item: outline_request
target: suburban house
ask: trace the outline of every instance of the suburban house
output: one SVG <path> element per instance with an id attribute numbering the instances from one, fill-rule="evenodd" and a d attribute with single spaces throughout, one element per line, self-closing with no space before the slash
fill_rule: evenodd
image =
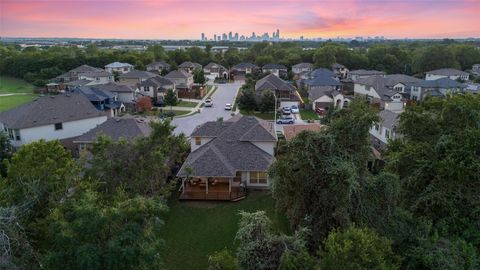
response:
<path id="1" fill-rule="evenodd" d="M 151 97 L 156 104 L 163 104 L 164 97 L 167 91 L 170 90 L 174 91 L 176 94 L 175 87 L 175 83 L 171 80 L 161 76 L 155 76 L 144 81 L 138 84 L 138 94 L 145 96 Z"/>
<path id="2" fill-rule="evenodd" d="M 149 122 L 146 118 L 121 117 L 113 117 L 95 127 L 83 134 L 73 139 L 73 143 L 78 154 L 77 156 L 84 157 L 91 151 L 93 143 L 97 140 L 98 136 L 108 136 L 111 140 L 116 141 L 120 139 L 125 139 L 130 141 L 140 137 L 148 137 L 152 131 Z"/>
<path id="3" fill-rule="evenodd" d="M 443 78 L 448 78 L 452 80 L 455 80 L 460 79 L 464 81 L 468 81 L 469 79 L 469 73 L 460 70 L 449 68 L 442 68 L 444 69 L 439 69 L 427 72 L 426 73 L 425 80 L 435 80 Z"/>
<path id="4" fill-rule="evenodd" d="M 17 148 L 22 145 L 43 139 L 47 141 L 65 139 L 79 136 L 89 130 L 106 121 L 107 117 L 105 113 L 96 109 L 86 97 L 77 93 L 68 93 L 51 96 L 40 97 L 32 102 L 23 104 L 9 110 L 0 113 L 0 129 L 7 133 L 12 145 Z"/>
<path id="5" fill-rule="evenodd" d="M 337 77 L 341 79 L 346 79 L 348 75 L 349 71 L 344 65 L 338 63 L 334 63 L 332 66 L 332 69 L 334 73 L 336 76 Z"/>
<path id="6" fill-rule="evenodd" d="M 134 66 L 128 63 L 114 62 L 105 66 L 105 70 L 108 72 L 113 74 L 114 73 L 122 74 L 127 73 L 133 70 L 134 68 Z"/>
<path id="7" fill-rule="evenodd" d="M 95 88 L 97 88 L 108 91 L 114 94 L 116 102 L 117 101 L 126 104 L 132 104 L 135 102 L 136 98 L 136 92 L 134 87 L 117 83 L 112 83 L 107 84 L 95 86 Z"/>
<path id="8" fill-rule="evenodd" d="M 229 74 L 227 73 L 229 73 L 227 69 L 221 65 L 212 62 L 208 64 L 203 68 L 203 69 L 205 76 L 210 78 L 211 79 L 222 78 L 227 79 Z"/>
<path id="9" fill-rule="evenodd" d="M 347 78 L 352 80 L 355 81 L 359 79 L 367 78 L 373 76 L 385 76 L 386 74 L 385 72 L 381 71 L 374 70 L 370 70 L 358 69 L 360 70 L 355 70 L 351 71 L 347 74 Z"/>
<path id="10" fill-rule="evenodd" d="M 463 92 L 468 93 L 475 95 L 480 94 L 480 84 L 476 83 L 468 83 L 470 84 L 466 84 L 465 89 L 464 87 Z"/>
<path id="11" fill-rule="evenodd" d="M 407 75 L 399 74 L 391 74 L 393 75 L 377 76 L 372 76 L 365 78 L 359 79 L 354 82 L 354 96 L 363 96 L 373 104 L 378 106 L 383 109 L 394 111 L 402 111 L 404 106 L 404 102 L 409 99 L 408 86 L 414 83 L 420 82 L 421 80 Z"/>
<path id="12" fill-rule="evenodd" d="M 472 73 L 478 76 L 480 76 L 480 64 L 476 64 L 472 65 Z"/>
<path id="13" fill-rule="evenodd" d="M 300 63 L 292 66 L 292 71 L 294 75 L 298 75 L 302 73 L 308 73 L 312 71 L 313 69 L 313 64 L 309 63 Z"/>
<path id="14" fill-rule="evenodd" d="M 208 122 L 196 128 L 191 135 L 191 152 L 176 176 L 182 179 L 180 199 L 191 200 L 224 200 L 235 201 L 245 198 L 247 188 L 269 188 L 269 182 L 267 170 L 274 160 L 274 150 L 277 140 L 274 123 L 265 121 L 252 116 L 244 116 L 238 115 L 226 121 L 216 121 Z"/>
<path id="15" fill-rule="evenodd" d="M 59 92 L 80 86 L 92 85 L 101 84 L 105 84 L 110 82 L 114 82 L 114 76 L 110 73 L 102 69 L 89 66 L 90 65 L 82 65 L 56 77 L 49 82 L 46 86 L 48 92 Z"/>
<path id="16" fill-rule="evenodd" d="M 387 144 L 389 139 L 393 139 L 398 137 L 397 129 L 399 118 L 399 113 L 393 112 L 389 110 L 383 110 L 379 112 L 380 121 L 374 124 L 370 130 L 372 145 L 378 150 L 384 149 Z"/>
<path id="17" fill-rule="evenodd" d="M 106 112 L 109 117 L 112 117 L 117 115 L 121 112 L 125 111 L 125 105 L 120 102 L 116 100 L 116 96 L 111 92 L 105 89 L 101 86 L 87 86 L 85 87 L 79 87 L 73 90 L 73 91 L 81 94 L 85 96 L 95 107 L 98 110 Z"/>
<path id="18" fill-rule="evenodd" d="M 332 71 L 324 68 L 319 68 L 321 69 L 316 69 L 312 71 L 308 74 L 308 79 L 299 80 L 299 85 L 304 87 L 308 90 L 319 88 L 317 89 L 329 89 L 341 91 L 343 85 Z"/>
<path id="19" fill-rule="evenodd" d="M 317 112 L 320 110 L 326 112 L 332 105 L 340 109 L 348 106 L 348 104 L 352 101 L 351 97 L 343 95 L 341 92 L 331 88 L 331 87 L 326 86 L 322 87 L 313 88 L 308 90 L 308 96 L 309 100 L 312 105 L 312 109 Z"/>
<path id="20" fill-rule="evenodd" d="M 285 125 L 283 128 L 283 133 L 285 137 L 286 140 L 289 141 L 299 134 L 304 131 L 308 131 L 317 132 L 321 131 L 324 126 L 318 123 L 311 123 L 309 124 L 289 125 Z"/>
<path id="21" fill-rule="evenodd" d="M 119 75 L 119 83 L 131 86 L 136 86 L 137 84 L 142 82 L 150 78 L 157 76 L 158 75 L 147 71 L 133 70 L 127 73 Z"/>
<path id="22" fill-rule="evenodd" d="M 259 72 L 259 67 L 253 64 L 249 63 L 239 63 L 231 68 L 230 72 L 232 76 L 236 79 L 239 78 L 241 79 L 245 77 L 245 75 L 250 74 L 255 74 Z"/>
<path id="23" fill-rule="evenodd" d="M 415 82 L 407 84 L 409 88 L 405 91 L 410 100 L 419 101 L 423 101 L 427 95 L 439 97 L 443 97 L 450 93 L 455 93 L 463 91 L 466 87 L 465 85 L 455 80 L 448 78 L 444 77 L 439 79 L 433 80 L 422 80 Z"/>
<path id="24" fill-rule="evenodd" d="M 268 73 L 276 75 L 278 77 L 283 78 L 287 78 L 287 74 L 288 70 L 286 66 L 283 65 L 270 63 L 271 64 L 267 64 L 262 67 L 262 72 L 264 73 Z"/>
<path id="25" fill-rule="evenodd" d="M 182 70 L 189 73 L 193 73 L 194 70 L 199 69 L 201 70 L 202 69 L 202 65 L 197 63 L 186 61 L 179 65 L 178 68 L 180 70 Z"/>
<path id="26" fill-rule="evenodd" d="M 150 72 L 154 72 L 160 74 L 162 74 L 162 71 L 165 70 L 169 71 L 170 69 L 170 65 L 167 63 L 162 61 L 159 61 L 151 63 L 147 65 L 146 66 L 146 70 Z"/>
<path id="27" fill-rule="evenodd" d="M 291 84 L 272 74 L 270 74 L 265 77 L 257 81 L 255 85 L 255 90 L 257 98 L 261 98 L 265 91 L 272 91 L 275 95 L 277 99 L 282 104 L 279 106 L 289 106 L 293 104 L 298 104 L 299 99 L 300 101 L 299 95 L 295 87 Z"/>
<path id="28" fill-rule="evenodd" d="M 164 77 L 174 82 L 176 91 L 179 98 L 202 98 L 205 94 L 204 88 L 200 89 L 194 89 L 193 86 L 194 84 L 193 75 L 189 73 L 182 70 L 173 70 Z"/>

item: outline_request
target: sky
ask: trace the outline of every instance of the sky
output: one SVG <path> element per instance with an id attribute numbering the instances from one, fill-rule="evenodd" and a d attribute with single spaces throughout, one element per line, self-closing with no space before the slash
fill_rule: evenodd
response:
<path id="1" fill-rule="evenodd" d="M 0 0 L 0 37 L 66 37 L 89 38 L 150 39 L 199 39 L 203 31 L 209 38 L 222 33 L 231 31 L 250 36 L 253 31 L 259 34 L 280 29 L 281 38 L 316 37 L 325 38 L 367 36 L 384 36 L 388 38 L 449 38 L 480 37 L 480 0 L 295 0 L 130 0 Z"/>

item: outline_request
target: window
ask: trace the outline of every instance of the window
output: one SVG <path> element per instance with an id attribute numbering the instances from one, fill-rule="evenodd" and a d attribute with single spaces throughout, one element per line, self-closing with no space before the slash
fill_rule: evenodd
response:
<path id="1" fill-rule="evenodd" d="M 386 129 L 385 130 L 385 138 L 388 138 L 386 139 L 390 138 L 390 130 Z"/>
<path id="2" fill-rule="evenodd" d="M 149 91 L 149 87 L 144 87 L 144 91 L 147 92 Z"/>
<path id="3" fill-rule="evenodd" d="M 79 145 L 79 149 L 82 151 L 84 151 L 86 148 L 86 144 L 83 144 L 83 143 Z"/>
<path id="4" fill-rule="evenodd" d="M 250 172 L 250 184 L 267 184 L 267 176 L 266 172 Z"/>
<path id="5" fill-rule="evenodd" d="M 55 130 L 62 130 L 63 128 L 63 124 L 61 123 L 57 123 L 53 126 L 55 126 Z"/>
<path id="6" fill-rule="evenodd" d="M 378 131 L 379 129 L 380 128 L 378 124 L 375 124 L 375 130 Z"/>
<path id="7" fill-rule="evenodd" d="M 15 140 L 20 141 L 21 140 L 20 135 L 20 134 L 19 130 L 14 130 L 15 138 Z"/>
<path id="8" fill-rule="evenodd" d="M 199 137 L 195 137 L 195 145 L 201 145 L 201 138 Z"/>

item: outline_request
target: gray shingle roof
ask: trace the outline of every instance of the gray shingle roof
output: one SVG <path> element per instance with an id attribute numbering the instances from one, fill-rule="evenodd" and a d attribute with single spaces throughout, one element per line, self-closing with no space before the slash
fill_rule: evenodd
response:
<path id="1" fill-rule="evenodd" d="M 469 75 L 468 73 L 463 71 L 451 68 L 441 68 L 443 69 L 438 69 L 427 72 L 425 73 L 429 74 L 445 76 L 464 76 Z"/>
<path id="2" fill-rule="evenodd" d="M 81 87 L 75 88 L 74 91 L 82 94 L 87 97 L 90 101 L 94 102 L 98 101 L 102 101 L 110 99 L 114 97 L 114 94 L 107 90 L 95 87 L 96 86 L 83 86 Z"/>
<path id="3" fill-rule="evenodd" d="M 154 62 L 147 65 L 147 67 L 151 67 L 153 68 L 160 67 L 168 69 L 170 68 L 170 65 L 167 63 L 163 61 L 156 61 L 158 62 Z"/>
<path id="4" fill-rule="evenodd" d="M 119 78 L 143 78 L 145 79 L 157 76 L 156 74 L 150 72 L 138 70 L 133 70 L 129 72 L 124 74 L 119 75 Z"/>
<path id="5" fill-rule="evenodd" d="M 357 70 L 354 70 L 349 72 L 350 74 L 355 75 L 365 76 L 372 75 L 370 76 L 377 75 L 385 75 L 386 73 L 382 71 L 372 70 L 368 70 L 361 69 Z"/>
<path id="6" fill-rule="evenodd" d="M 128 67 L 132 67 L 134 66 L 128 63 L 114 62 L 112 63 L 111 63 L 105 66 L 105 68 L 117 68 Z"/>
<path id="7" fill-rule="evenodd" d="M 79 142 L 88 143 L 92 142 L 96 140 L 98 136 L 103 135 L 107 136 L 116 141 L 121 138 L 132 140 L 136 138 L 145 136 L 149 136 L 152 131 L 148 121 L 143 118 L 110 118 L 105 122 L 99 125 L 98 126 L 74 139 L 74 142 Z"/>
<path id="8" fill-rule="evenodd" d="M 264 69 L 285 69 L 286 71 L 287 67 L 286 66 L 279 64 L 270 63 L 265 65 L 261 68 Z"/>
<path id="9" fill-rule="evenodd" d="M 201 66 L 200 64 L 188 61 L 187 61 L 185 62 L 184 62 L 177 67 L 182 68 L 191 68 L 195 69 L 197 68 L 201 69 L 202 68 L 202 64 Z"/>
<path id="10" fill-rule="evenodd" d="M 251 63 L 240 63 L 232 67 L 232 69 L 238 69 L 236 70 L 240 69 L 253 68 L 257 68 L 259 67 Z"/>
<path id="11" fill-rule="evenodd" d="M 193 169 L 193 176 L 218 177 L 234 177 L 237 171 L 265 171 L 274 160 L 273 156 L 262 150 L 252 143 L 254 141 L 263 141 L 276 142 L 276 137 L 273 124 L 259 119 L 252 116 L 245 116 L 222 123 L 217 122 L 208 126 L 213 128 L 217 132 L 216 137 L 209 142 L 190 154 L 177 175 L 181 177 L 187 176 L 187 168 Z M 195 131 L 198 133 L 207 131 L 201 127 Z M 207 134 L 212 135 L 213 131 Z"/>
<path id="12" fill-rule="evenodd" d="M 150 78 L 140 83 L 139 86 L 153 86 L 158 88 L 162 88 L 166 86 L 173 86 L 174 82 L 173 82 L 167 78 L 160 76 L 156 76 L 151 78 Z"/>
<path id="13" fill-rule="evenodd" d="M 176 70 L 172 71 L 165 76 L 165 78 L 169 78 L 173 79 L 180 78 L 185 79 L 189 77 L 193 76 L 193 75 L 182 70 Z"/>
<path id="14" fill-rule="evenodd" d="M 418 86 L 428 88 L 464 88 L 465 86 L 461 83 L 457 81 L 453 80 L 449 78 L 439 78 L 441 79 L 433 80 L 422 80 L 415 82 L 407 84 L 409 85 Z"/>
<path id="15" fill-rule="evenodd" d="M 321 75 L 319 75 L 304 81 L 305 84 L 311 86 L 341 86 L 342 84 L 341 82 L 335 79 L 331 76 Z"/>
<path id="16" fill-rule="evenodd" d="M 203 68 L 206 69 L 221 69 L 226 70 L 226 68 L 221 65 L 212 62 L 208 64 Z"/>
<path id="17" fill-rule="evenodd" d="M 328 69 L 324 68 L 319 68 L 314 70 L 309 73 L 309 77 L 311 77 L 312 78 L 321 76 L 322 77 L 329 77 L 331 78 L 336 77 L 335 73 L 332 71 Z"/>
<path id="18" fill-rule="evenodd" d="M 382 99 L 387 100 L 392 96 L 399 92 L 395 90 L 394 91 L 393 86 L 399 83 L 404 83 L 402 84 L 408 85 L 412 83 L 419 82 L 421 81 L 421 79 L 415 78 L 407 75 L 399 74 L 391 74 L 393 75 L 379 76 L 377 75 L 359 79 L 355 83 L 373 87 L 378 94 Z"/>
<path id="19" fill-rule="evenodd" d="M 130 86 L 116 83 L 112 82 L 111 82 L 107 84 L 95 85 L 90 86 L 97 89 L 99 89 L 104 90 L 116 93 L 121 93 L 119 92 L 126 93 L 131 93 L 135 91 L 135 89 Z"/>
<path id="20" fill-rule="evenodd" d="M 298 68 L 302 69 L 309 68 L 313 68 L 313 64 L 309 63 L 298 63 L 300 64 L 293 65 L 292 68 Z"/>
<path id="21" fill-rule="evenodd" d="M 318 87 L 312 88 L 308 90 L 308 97 L 310 101 L 314 101 L 323 96 L 326 95 L 330 97 L 332 97 L 338 93 L 340 93 L 334 89 L 331 88 L 333 87 L 327 86 L 322 86 Z"/>
<path id="22" fill-rule="evenodd" d="M 381 124 L 385 127 L 391 130 L 395 127 L 397 127 L 399 119 L 398 118 L 399 114 L 388 110 L 383 110 L 379 112 L 379 115 L 381 119 Z"/>
<path id="23" fill-rule="evenodd" d="M 99 68 L 94 67 L 87 65 L 82 65 L 80 66 L 75 68 L 69 71 L 69 72 L 76 73 L 83 73 L 92 72 L 105 71 Z"/>
<path id="24" fill-rule="evenodd" d="M 257 81 L 255 85 L 255 91 L 272 90 L 296 91 L 296 89 L 293 85 L 281 79 L 273 74 L 270 74 Z"/>
<path id="25" fill-rule="evenodd" d="M 85 96 L 77 93 L 70 93 L 53 96 L 40 97 L 35 101 L 21 105 L 7 111 L 0 113 L 0 122 L 6 124 L 9 128 L 16 129 L 20 129 L 66 122 L 103 116 L 105 116 L 104 112 L 97 110 Z"/>

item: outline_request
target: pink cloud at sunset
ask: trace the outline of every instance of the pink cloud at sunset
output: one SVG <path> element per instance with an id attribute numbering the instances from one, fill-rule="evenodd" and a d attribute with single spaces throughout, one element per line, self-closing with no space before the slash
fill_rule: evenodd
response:
<path id="1" fill-rule="evenodd" d="M 230 31 L 245 34 L 271 32 L 280 29 L 282 37 L 321 37 L 325 38 L 341 36 L 345 37 L 381 35 L 392 38 L 415 37 L 435 38 L 452 37 L 480 37 L 480 1 L 476 0 L 435 0 L 410 0 L 390 1 L 370 0 L 366 1 L 344 0 L 297 0 L 262 0 L 258 1 L 248 0 L 208 0 L 204 1 L 190 0 L 129 0 L 78 0 L 74 1 L 48 0 L 0 0 L 0 35 L 16 37 L 66 37 L 111 38 L 167 39 L 198 38 L 203 31 L 208 37 Z"/>

